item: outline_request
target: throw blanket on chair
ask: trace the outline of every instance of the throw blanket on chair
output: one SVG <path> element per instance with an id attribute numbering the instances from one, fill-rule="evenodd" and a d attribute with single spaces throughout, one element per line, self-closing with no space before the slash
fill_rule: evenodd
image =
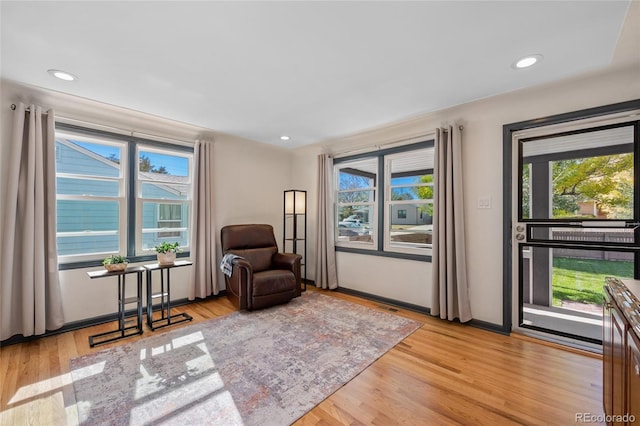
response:
<path id="1" fill-rule="evenodd" d="M 233 260 L 237 258 L 243 259 L 242 257 L 231 253 L 226 253 L 223 257 L 220 264 L 220 268 L 221 270 L 226 276 L 231 277 L 232 273 L 233 265 Z"/>

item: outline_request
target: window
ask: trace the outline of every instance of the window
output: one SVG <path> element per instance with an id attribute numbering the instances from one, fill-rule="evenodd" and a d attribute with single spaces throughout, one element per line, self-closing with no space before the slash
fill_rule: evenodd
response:
<path id="1" fill-rule="evenodd" d="M 336 190 L 336 244 L 339 249 L 360 250 L 364 253 L 390 255 L 405 254 L 397 257 L 427 256 L 431 254 L 432 219 L 433 213 L 433 140 L 379 151 L 374 153 L 336 159 L 334 163 Z"/>
<path id="2" fill-rule="evenodd" d="M 150 251 L 157 245 L 171 236 L 173 242 L 179 242 L 181 247 L 188 245 L 188 225 L 187 220 L 191 204 L 190 157 L 180 153 L 150 147 L 143 145 L 138 145 L 137 154 L 138 209 L 140 213 L 137 230 L 139 233 L 137 251 L 142 253 Z"/>
<path id="3" fill-rule="evenodd" d="M 375 243 L 376 215 L 375 203 L 377 188 L 377 178 L 378 158 L 368 158 L 363 160 L 348 161 L 337 166 L 337 241 L 350 242 L 365 248 L 373 248 Z"/>
<path id="4" fill-rule="evenodd" d="M 173 145 L 63 125 L 58 125 L 56 133 L 56 190 L 57 242 L 59 261 L 65 268 L 97 265 L 106 256 L 113 253 L 123 254 L 131 260 L 136 257 L 153 254 L 153 247 L 162 241 L 179 242 L 181 247 L 188 251 L 189 212 L 191 207 L 191 192 L 192 148 Z"/>
<path id="5" fill-rule="evenodd" d="M 182 206 L 175 204 L 158 204 L 158 212 L 157 227 L 161 229 L 182 228 Z M 157 237 L 180 237 L 182 233 L 178 230 L 172 231 L 161 231 L 157 233 Z"/>
<path id="6" fill-rule="evenodd" d="M 57 133 L 56 138 L 56 183 L 57 241 L 59 257 L 64 258 L 74 257 L 83 258 L 95 253 L 117 253 L 124 247 L 126 234 L 123 230 L 123 226 L 126 221 L 125 178 L 126 156 L 127 148 L 125 144 L 94 137 L 78 138 L 72 134 Z"/>
<path id="7" fill-rule="evenodd" d="M 632 219 L 634 209 L 633 185 L 634 167 L 634 122 L 592 128 L 588 128 L 557 134 L 552 133 L 521 139 L 521 158 L 522 162 L 520 191 L 521 201 L 521 219 L 559 219 Z"/>
<path id="8" fill-rule="evenodd" d="M 385 156 L 385 174 L 387 178 L 387 196 L 385 202 L 389 220 L 385 222 L 385 250 L 419 254 L 431 248 L 433 205 L 433 148 L 424 148 Z"/>

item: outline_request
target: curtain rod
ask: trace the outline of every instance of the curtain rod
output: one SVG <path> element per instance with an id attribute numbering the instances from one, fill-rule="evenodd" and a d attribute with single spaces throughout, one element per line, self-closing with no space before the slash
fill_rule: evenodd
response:
<path id="1" fill-rule="evenodd" d="M 10 107 L 11 110 L 14 111 L 17 109 L 17 105 L 15 104 L 11 104 Z M 30 107 L 25 107 L 25 111 L 28 112 L 30 112 Z M 48 113 L 47 111 L 43 111 L 42 114 L 47 115 Z"/>
<path id="2" fill-rule="evenodd" d="M 363 152 L 379 150 L 385 146 L 399 144 L 403 142 L 422 137 L 423 136 L 417 136 L 409 138 L 405 138 L 398 140 L 387 142 L 383 144 L 376 145 L 363 147 L 345 151 L 339 151 L 335 153 L 330 153 L 334 157 L 340 157 L 344 156 L 348 154 L 353 154 L 361 151 Z M 463 131 L 464 125 L 459 125 L 458 127 L 460 131 Z"/>
<path id="3" fill-rule="evenodd" d="M 128 134 L 133 137 L 136 136 L 144 137 L 145 136 L 158 140 L 163 139 L 167 141 L 171 141 L 176 142 L 183 144 L 193 145 L 196 142 L 191 141 L 173 138 L 157 135 L 134 131 L 129 129 L 124 129 L 112 126 L 104 125 L 76 119 L 60 116 L 55 117 L 65 121 L 70 121 L 79 123 L 87 125 L 94 127 L 99 127 L 107 129 L 111 129 L 117 131 L 117 133 L 121 133 Z M 14 112 L 17 108 L 17 104 L 11 104 L 10 109 Z M 25 111 L 30 112 L 30 107 L 25 107 Z M 42 114 L 47 115 L 48 113 L 47 111 L 43 111 Z"/>

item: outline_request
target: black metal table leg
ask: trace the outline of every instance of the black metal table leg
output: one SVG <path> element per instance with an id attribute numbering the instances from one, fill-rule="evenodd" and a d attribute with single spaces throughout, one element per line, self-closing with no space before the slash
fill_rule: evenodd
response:
<path id="1" fill-rule="evenodd" d="M 142 273 L 146 270 L 141 267 L 129 267 L 122 271 L 113 272 L 101 271 L 88 272 L 89 278 L 99 278 L 112 276 L 116 276 L 118 281 L 118 311 L 117 315 L 118 329 L 89 336 L 89 343 L 91 347 L 102 344 L 115 341 L 124 338 L 143 333 L 142 324 Z M 137 293 L 136 297 L 126 298 L 126 275 L 130 273 L 137 273 Z M 126 326 L 127 316 L 125 309 L 126 305 L 132 303 L 137 303 L 135 314 L 136 319 L 134 325 Z"/>
<path id="2" fill-rule="evenodd" d="M 194 319 L 189 315 L 185 313 L 181 313 L 173 315 L 171 313 L 171 301 L 170 272 L 172 268 L 192 265 L 191 261 L 177 261 L 171 265 L 163 265 L 155 264 L 145 265 L 147 272 L 147 319 L 148 325 L 152 330 L 187 321 Z M 160 276 L 160 293 L 153 294 L 152 273 L 155 270 L 159 270 Z M 153 320 L 153 299 L 160 298 L 160 318 Z M 165 271 L 166 273 L 166 293 L 165 290 Z"/>

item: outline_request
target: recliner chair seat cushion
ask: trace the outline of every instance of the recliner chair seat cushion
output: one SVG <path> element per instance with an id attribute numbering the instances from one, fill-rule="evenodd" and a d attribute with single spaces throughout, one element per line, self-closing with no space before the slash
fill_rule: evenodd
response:
<path id="1" fill-rule="evenodd" d="M 254 273 L 253 294 L 255 296 L 263 296 L 277 293 L 294 292 L 296 288 L 296 280 L 295 276 L 292 272 L 285 270 L 268 270 L 257 273 Z"/>

